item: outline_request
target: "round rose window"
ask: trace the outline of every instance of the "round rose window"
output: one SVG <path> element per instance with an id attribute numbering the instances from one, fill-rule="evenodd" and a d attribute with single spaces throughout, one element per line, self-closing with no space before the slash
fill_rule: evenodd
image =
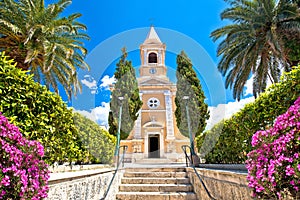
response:
<path id="1" fill-rule="evenodd" d="M 156 98 L 150 98 L 147 103 L 148 107 L 152 109 L 153 109 L 157 108 L 160 104 L 160 101 Z"/>

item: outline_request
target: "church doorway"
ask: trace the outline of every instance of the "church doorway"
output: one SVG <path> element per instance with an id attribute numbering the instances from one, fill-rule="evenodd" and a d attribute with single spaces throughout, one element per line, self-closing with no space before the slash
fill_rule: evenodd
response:
<path id="1" fill-rule="evenodd" d="M 160 136 L 159 134 L 155 134 L 153 135 L 149 135 L 149 158 L 160 158 Z"/>

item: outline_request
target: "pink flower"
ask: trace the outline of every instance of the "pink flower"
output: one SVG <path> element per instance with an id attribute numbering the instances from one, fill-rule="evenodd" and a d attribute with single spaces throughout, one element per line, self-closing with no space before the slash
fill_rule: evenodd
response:
<path id="1" fill-rule="evenodd" d="M 259 132 L 258 132 L 256 133 L 252 136 L 252 142 L 251 143 L 252 147 L 255 147 L 258 143 L 259 138 L 258 140 L 259 136 L 258 138 Z"/>
<path id="2" fill-rule="evenodd" d="M 5 189 L 4 191 L 3 189 L 0 194 L 0 199 L 2 199 L 2 198 L 6 193 Z"/>
<path id="3" fill-rule="evenodd" d="M 4 158 L 0 164 L 0 199 L 10 199 L 11 195 L 17 196 L 21 199 L 39 199 L 46 198 L 48 189 L 47 183 L 49 178 L 49 174 L 48 167 L 41 158 L 44 154 L 43 146 L 38 141 L 30 141 L 23 137 L 16 126 L 10 124 L 4 116 L 0 112 L 0 157 Z"/>
<path id="4" fill-rule="evenodd" d="M 275 121 L 274 126 L 267 130 L 256 131 L 252 138 L 252 142 L 253 150 L 247 154 L 248 158 L 246 162 L 246 166 L 248 170 L 247 180 L 249 181 L 248 187 L 253 188 L 253 196 L 257 198 L 273 198 L 274 193 L 280 200 L 282 197 L 283 191 L 299 191 L 300 182 L 298 174 L 300 170 L 299 158 L 300 158 L 299 148 L 300 132 L 300 96 L 295 103 L 295 104 L 290 107 L 287 112 L 277 117 Z"/>
<path id="5" fill-rule="evenodd" d="M 278 199 L 281 199 L 282 197 L 280 192 L 275 193 L 277 194 Z"/>
<path id="6" fill-rule="evenodd" d="M 7 175 L 6 174 L 2 180 L 1 179 L 1 184 L 5 186 L 9 186 L 10 184 L 10 177 Z"/>
<path id="7" fill-rule="evenodd" d="M 292 181 L 291 179 L 290 184 L 294 186 L 295 185 L 295 181 L 293 179 Z"/>
<path id="8" fill-rule="evenodd" d="M 270 178 L 275 172 L 275 161 L 273 160 L 271 160 L 269 165 L 268 168 L 268 177 Z"/>
<path id="9" fill-rule="evenodd" d="M 295 172 L 293 168 L 289 165 L 287 166 L 285 171 L 287 176 L 291 176 L 295 174 Z"/>
<path id="10" fill-rule="evenodd" d="M 259 185 L 255 187 L 256 191 L 256 192 L 260 193 L 261 192 L 265 189 L 263 186 Z"/>

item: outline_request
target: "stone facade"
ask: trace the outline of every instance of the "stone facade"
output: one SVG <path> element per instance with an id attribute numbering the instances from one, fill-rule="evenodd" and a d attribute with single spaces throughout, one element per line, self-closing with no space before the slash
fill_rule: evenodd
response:
<path id="1" fill-rule="evenodd" d="M 139 70 L 140 77 L 138 78 L 138 82 L 140 93 L 140 97 L 143 102 L 143 106 L 139 112 L 139 116 L 135 123 L 135 126 L 132 132 L 127 139 L 121 141 L 121 145 L 128 145 L 127 156 L 127 160 L 134 162 L 149 158 L 164 159 L 175 162 L 184 157 L 181 147 L 182 145 L 189 144 L 189 139 L 182 135 L 176 125 L 175 113 L 176 105 L 175 107 L 176 84 L 172 83 L 167 76 L 167 70 L 165 63 L 166 45 L 161 42 L 153 26 L 151 28 L 144 42 L 140 47 L 141 66 Z"/>

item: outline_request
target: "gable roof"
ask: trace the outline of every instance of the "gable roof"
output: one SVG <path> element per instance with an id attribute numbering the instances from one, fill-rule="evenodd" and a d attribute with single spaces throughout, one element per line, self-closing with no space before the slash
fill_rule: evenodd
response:
<path id="1" fill-rule="evenodd" d="M 144 44 L 162 44 L 162 43 L 155 30 L 153 26 L 152 27 L 151 25 L 150 30 L 144 42 Z"/>

